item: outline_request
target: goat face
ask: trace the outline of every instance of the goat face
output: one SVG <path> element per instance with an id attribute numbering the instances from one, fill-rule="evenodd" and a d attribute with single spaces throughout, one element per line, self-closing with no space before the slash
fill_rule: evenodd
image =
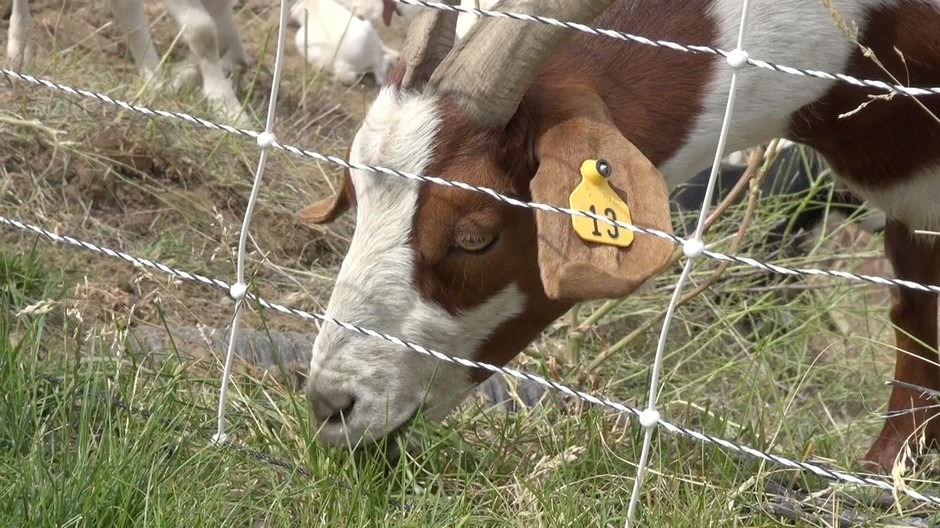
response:
<path id="1" fill-rule="evenodd" d="M 499 326 L 518 317 L 528 303 L 523 288 L 506 273 L 498 277 L 481 273 L 500 256 L 507 269 L 524 270 L 538 282 L 533 254 L 512 250 L 532 227 L 532 219 L 518 211 L 423 185 L 407 180 L 352 169 L 345 192 L 352 192 L 357 205 L 357 227 L 326 312 L 333 317 L 461 357 L 473 357 Z M 327 324 L 315 342 L 307 390 L 316 415 L 323 424 L 319 438 L 332 442 L 380 436 L 409 420 L 425 399 L 431 403 L 427 412 L 432 418 L 443 417 L 471 385 L 469 378 L 451 365 L 435 362 L 392 344 Z M 421 175 L 435 162 L 430 147 L 441 126 L 435 102 L 386 89 L 374 104 L 350 150 L 351 161 L 393 167 Z M 485 159 L 477 161 L 483 171 L 492 171 Z M 352 200 L 348 193 L 335 200 Z"/>
<path id="2" fill-rule="evenodd" d="M 332 317 L 458 357 L 504 365 L 554 319 L 579 300 L 628 294 L 666 262 L 673 246 L 653 237 L 637 237 L 627 249 L 585 242 L 576 236 L 569 216 L 514 207 L 478 193 L 354 169 L 346 175 L 343 194 L 304 210 L 300 217 L 315 222 L 330 221 L 354 201 L 357 206 L 357 227 L 326 312 Z M 567 197 L 579 180 L 582 161 L 604 157 L 614 170 L 609 184 L 629 206 L 636 224 L 670 230 L 666 184 L 647 159 L 606 120 L 606 111 L 591 97 L 573 97 L 545 117 L 539 98 L 520 104 L 535 71 L 548 57 L 525 58 L 532 77 L 511 84 L 517 92 L 479 114 L 472 104 L 495 99 L 486 90 L 473 94 L 473 103 L 458 89 L 467 79 L 434 76 L 449 68 L 475 76 L 481 65 L 449 48 L 453 42 L 454 14 L 429 13 L 416 19 L 412 32 L 431 28 L 422 44 L 412 44 L 367 115 L 349 150 L 350 161 L 465 182 L 518 198 L 567 206 Z M 432 421 L 442 418 L 486 372 L 467 369 L 419 355 L 394 344 L 327 324 L 315 342 L 306 390 L 320 428 L 319 439 L 332 443 L 374 440 L 404 428 L 420 407 Z M 591 9 L 569 9 L 568 18 L 590 20 L 606 2 L 594 2 Z M 526 31 L 542 32 L 545 28 L 515 29 L 502 37 L 526 38 Z M 494 71 L 521 71 L 511 56 Z M 481 30 L 480 44 L 497 37 Z M 559 9 L 567 0 L 554 0 L 548 9 Z"/>

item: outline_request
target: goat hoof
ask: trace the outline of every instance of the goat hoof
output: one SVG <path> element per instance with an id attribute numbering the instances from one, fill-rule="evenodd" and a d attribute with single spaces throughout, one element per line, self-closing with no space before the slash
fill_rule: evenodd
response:
<path id="1" fill-rule="evenodd" d="M 232 54 L 227 54 L 222 57 L 221 62 L 223 73 L 228 77 L 235 77 L 244 75 L 250 69 L 251 65 L 250 59 L 246 55 Z"/>
<path id="2" fill-rule="evenodd" d="M 196 64 L 189 62 L 183 62 L 173 66 L 171 71 L 170 80 L 170 86 L 174 91 L 178 91 L 185 87 L 192 87 L 197 86 L 201 78 L 201 74 Z"/>

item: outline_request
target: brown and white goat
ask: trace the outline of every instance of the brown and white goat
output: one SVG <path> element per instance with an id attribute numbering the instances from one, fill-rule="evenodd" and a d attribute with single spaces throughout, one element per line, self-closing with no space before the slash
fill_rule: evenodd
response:
<path id="1" fill-rule="evenodd" d="M 485 186 L 524 199 L 565 206 L 585 159 L 605 158 L 613 166 L 612 185 L 631 208 L 636 225 L 669 230 L 667 188 L 688 179 L 713 159 L 732 72 L 723 60 L 514 21 L 483 19 L 453 48 L 454 15 L 428 11 L 414 20 L 402 60 L 380 93 L 351 144 L 350 160 Z M 567 216 L 512 207 L 475 193 L 354 170 L 347 174 L 342 193 L 302 211 L 301 217 L 316 222 L 330 221 L 355 202 L 358 224 L 327 309 L 329 315 L 458 356 L 504 365 L 576 301 L 625 296 L 665 263 L 673 248 L 669 243 L 641 234 L 627 250 L 578 239 Z M 940 226 L 940 96 L 870 98 L 875 92 L 846 83 L 742 69 L 728 151 L 784 136 L 819 150 L 847 186 L 887 212 L 886 251 L 898 277 L 923 283 L 940 283 L 940 243 L 913 234 L 914 229 Z M 833 3 L 849 28 L 858 25 L 858 40 L 874 52 L 880 66 L 848 39 L 820 0 L 753 2 L 744 45 L 750 55 L 787 65 L 888 80 L 882 66 L 903 84 L 940 86 L 940 0 L 854 0 Z M 324 442 L 371 441 L 405 429 L 421 406 L 431 419 L 441 419 L 486 372 L 463 369 L 406 352 L 395 345 L 327 325 L 316 340 L 306 389 Z M 542 14 L 660 39 L 734 49 L 740 16 L 741 0 L 578 0 L 503 0 L 496 9 Z M 897 288 L 890 315 L 897 329 L 896 379 L 940 390 L 940 369 L 937 362 L 937 294 Z M 940 443 L 940 420 L 931 400 L 918 392 L 894 386 L 889 403 L 889 417 L 865 459 L 888 470 L 904 447 Z"/>
<path id="2" fill-rule="evenodd" d="M 203 94 L 223 118 L 242 126 L 250 126 L 250 121 L 241 116 L 241 108 L 232 83 L 226 76 L 245 68 L 249 61 L 238 35 L 232 12 L 231 0 L 163 0 L 166 8 L 182 29 L 182 37 L 192 53 L 201 76 Z M 148 79 L 156 75 L 160 64 L 160 59 L 152 42 L 142 0 L 110 0 L 111 9 L 118 27 L 127 34 L 128 46 L 139 68 L 142 77 Z M 30 18 L 28 0 L 13 0 L 7 45 L 7 58 L 17 70 L 28 58 L 28 37 Z M 192 75 L 190 69 L 180 68 L 173 83 L 180 84 Z"/>

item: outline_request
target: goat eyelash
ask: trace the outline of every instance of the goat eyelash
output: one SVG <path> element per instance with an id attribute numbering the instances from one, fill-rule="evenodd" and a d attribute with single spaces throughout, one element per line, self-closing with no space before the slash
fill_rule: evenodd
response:
<path id="1" fill-rule="evenodd" d="M 448 253 L 452 254 L 456 252 L 474 255 L 480 255 L 485 253 L 492 249 L 501 238 L 501 234 L 496 234 L 493 238 L 487 245 L 478 249 L 471 250 L 457 245 L 451 245 Z"/>

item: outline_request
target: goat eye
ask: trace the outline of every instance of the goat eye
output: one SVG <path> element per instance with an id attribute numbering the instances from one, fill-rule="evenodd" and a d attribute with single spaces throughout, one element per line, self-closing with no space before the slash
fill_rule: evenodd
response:
<path id="1" fill-rule="evenodd" d="M 486 235 L 472 234 L 458 235 L 454 248 L 471 253 L 483 253 L 492 248 L 499 239 L 499 234 Z"/>

